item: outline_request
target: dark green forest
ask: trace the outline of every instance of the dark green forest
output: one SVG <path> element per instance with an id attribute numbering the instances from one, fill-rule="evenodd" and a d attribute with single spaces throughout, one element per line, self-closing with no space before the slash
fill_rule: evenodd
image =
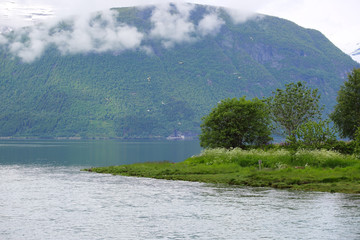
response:
<path id="1" fill-rule="evenodd" d="M 5 47 L 0 47 L 0 136 L 54 138 L 52 137 L 115 138 L 159 138 L 168 136 L 175 131 L 190 135 L 199 134 L 201 119 L 222 99 L 246 96 L 259 98 L 268 97 L 275 88 L 282 88 L 286 83 L 305 81 L 309 87 L 319 89 L 321 104 L 325 104 L 325 115 L 333 110 L 337 92 L 351 70 L 359 65 L 335 46 L 319 31 L 303 28 L 289 21 L 269 16 L 255 18 L 239 24 L 234 23 L 223 9 L 217 10 L 224 23 L 217 35 L 209 35 L 194 42 L 177 44 L 171 48 L 165 48 L 157 39 L 146 39 L 146 44 L 154 50 L 151 55 L 140 49 L 101 53 L 94 52 L 64 55 L 54 46 L 49 46 L 41 57 L 30 64 L 11 54 Z M 143 32 L 149 32 L 151 27 L 150 19 L 152 8 L 118 8 L 118 21 L 135 27 Z M 211 7 L 197 6 L 191 13 L 191 19 L 195 24 Z"/>

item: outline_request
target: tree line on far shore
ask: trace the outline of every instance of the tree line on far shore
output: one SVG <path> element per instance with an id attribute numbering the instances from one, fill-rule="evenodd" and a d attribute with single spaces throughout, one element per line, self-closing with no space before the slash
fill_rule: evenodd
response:
<path id="1" fill-rule="evenodd" d="M 284 89 L 276 89 L 270 97 L 263 99 L 254 98 L 248 101 L 245 97 L 222 100 L 208 115 L 203 117 L 201 126 L 200 145 L 205 148 L 237 148 L 258 147 L 268 145 L 272 139 L 272 134 L 286 137 L 285 145 L 292 148 L 309 148 L 313 149 L 324 148 L 339 150 L 340 152 L 349 153 L 359 152 L 360 148 L 360 69 L 354 68 L 338 92 L 337 103 L 333 111 L 325 121 L 321 114 L 324 107 L 319 105 L 320 96 L 317 89 L 311 89 L 303 82 L 286 84 Z M 337 140 L 337 136 L 354 140 L 347 143 Z"/>

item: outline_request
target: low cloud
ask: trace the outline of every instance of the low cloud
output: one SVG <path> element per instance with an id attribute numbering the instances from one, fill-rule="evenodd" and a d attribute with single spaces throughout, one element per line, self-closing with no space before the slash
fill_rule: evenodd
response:
<path id="1" fill-rule="evenodd" d="M 160 39 L 164 47 L 172 47 L 176 44 L 196 41 L 207 35 L 216 35 L 219 31 L 221 27 L 225 22 L 219 18 L 218 14 L 215 12 L 205 14 L 196 26 L 190 19 L 192 11 L 195 9 L 196 5 L 188 3 L 178 3 L 174 4 L 167 4 L 159 5 L 153 12 L 151 19 L 153 27 L 150 33 L 150 37 Z"/>
<path id="2" fill-rule="evenodd" d="M 48 46 L 52 45 L 57 47 L 62 54 L 70 54 L 92 52 L 120 51 L 139 48 L 145 35 L 140 32 L 134 27 L 121 23 L 117 22 L 115 13 L 112 11 L 106 11 L 99 14 L 84 17 L 74 18 L 54 24 L 39 24 L 33 27 L 23 28 L 14 32 L 15 36 L 14 41 L 4 41 L 5 37 L 0 35 L 0 43 L 8 44 L 10 52 L 19 57 L 25 62 L 31 62 L 40 57 Z"/>
<path id="3" fill-rule="evenodd" d="M 0 45 L 3 45 L 8 43 L 7 37 L 6 39 L 0 32 Z"/>
<path id="4" fill-rule="evenodd" d="M 194 36 L 192 36 L 195 30 L 195 26 L 189 19 L 191 10 L 195 7 L 191 4 L 181 4 L 162 4 L 157 6 L 152 15 L 151 20 L 153 27 L 150 33 L 151 37 L 160 39 L 165 47 L 172 47 L 176 43 L 190 42 L 195 40 Z"/>
<path id="5" fill-rule="evenodd" d="M 232 19 L 232 21 L 236 24 L 240 24 L 246 22 L 246 21 L 254 18 L 257 16 L 259 16 L 259 14 L 253 13 L 255 12 L 245 10 L 235 9 L 225 8 L 226 11 Z"/>
<path id="6" fill-rule="evenodd" d="M 135 49 L 139 47 L 145 35 L 138 31 L 137 28 L 121 23 L 117 22 L 115 13 L 111 11 L 103 12 L 99 16 L 94 15 L 87 18 L 75 18 L 71 27 L 67 30 L 56 31 L 50 38 L 51 42 L 58 46 L 59 50 L 64 54 L 69 53 L 102 52 L 111 51 L 115 50 L 120 51 L 130 49 Z"/>
<path id="7" fill-rule="evenodd" d="M 146 52 L 148 54 L 152 54 L 153 50 L 148 46 L 143 43 L 145 39 L 150 40 L 159 40 L 165 48 L 173 48 L 176 44 L 187 43 L 198 41 L 207 36 L 213 36 L 219 33 L 220 29 L 226 23 L 219 16 L 216 8 L 208 8 L 198 21 L 192 21 L 192 15 L 196 9 L 196 5 L 187 3 L 167 3 L 165 4 L 159 4 L 154 7 L 150 18 L 151 26 L 149 32 L 140 32 L 136 27 L 128 25 L 124 23 L 118 22 L 117 17 L 118 12 L 109 10 L 90 14 L 83 14 L 76 17 L 69 17 L 62 20 L 54 20 L 46 22 L 42 22 L 30 27 L 16 29 L 13 32 L 0 34 L 0 44 L 7 46 L 10 52 L 16 56 L 20 57 L 24 62 L 31 62 L 39 58 L 49 46 L 54 46 L 63 54 L 75 54 L 92 52 L 99 53 L 110 51 L 116 53 L 126 50 L 138 50 Z M 230 11 L 237 22 L 242 22 L 246 20 L 249 15 L 239 17 L 234 11 Z"/>
<path id="8" fill-rule="evenodd" d="M 44 29 L 40 28 L 36 29 L 31 30 L 33 31 L 28 31 L 28 29 L 24 29 L 18 33 L 16 34 L 18 34 L 15 39 L 15 42 L 10 43 L 10 44 L 9 48 L 12 53 L 18 56 L 25 62 L 31 62 L 33 61 L 40 56 L 41 56 L 45 49 L 46 45 L 46 37 L 43 33 Z"/>
<path id="9" fill-rule="evenodd" d="M 222 25 L 225 23 L 224 20 L 220 19 L 218 15 L 219 14 L 214 13 L 212 14 L 207 15 L 202 19 L 201 19 L 198 25 L 198 29 L 199 33 L 203 36 L 210 35 L 216 35 L 219 31 L 220 30 Z"/>
<path id="10" fill-rule="evenodd" d="M 359 42 L 360 36 L 358 16 L 358 11 L 360 2 L 357 0 L 348 0 L 343 3 L 343 1 L 332 1 L 320 0 L 314 1 L 306 0 L 296 1 L 274 0 L 253 0 L 249 1 L 229 0 L 185 0 L 189 3 L 211 5 L 232 9 L 240 9 L 238 10 L 229 10 L 234 23 L 241 23 L 253 17 L 252 13 L 258 12 L 263 14 L 272 15 L 291 20 L 302 26 L 307 28 L 318 29 L 333 41 L 344 49 L 348 43 L 352 44 Z M 51 18 L 56 19 L 60 19 L 68 18 L 69 15 L 88 15 L 92 12 L 102 10 L 109 9 L 113 7 L 125 7 L 149 5 L 169 2 L 166 0 L 133 0 L 129 1 L 121 0 L 50 0 L 0 0 L 0 25 L 10 26 L 13 28 L 28 26 L 32 24 L 43 20 L 47 21 Z M 184 0 L 171 0 L 171 2 L 186 2 Z M 171 39 L 163 43 L 175 41 Z M 317 9 L 322 9 L 321 13 Z"/>

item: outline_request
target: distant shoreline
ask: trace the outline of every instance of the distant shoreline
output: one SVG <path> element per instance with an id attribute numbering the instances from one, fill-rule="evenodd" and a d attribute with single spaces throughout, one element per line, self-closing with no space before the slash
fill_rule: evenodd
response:
<path id="1" fill-rule="evenodd" d="M 75 136 L 71 137 L 0 137 L 0 141 L 3 140 L 157 140 L 176 141 L 190 141 L 198 139 L 196 137 L 177 139 L 170 139 L 167 137 L 159 137 L 139 138 L 130 138 L 110 137 L 80 137 Z"/>

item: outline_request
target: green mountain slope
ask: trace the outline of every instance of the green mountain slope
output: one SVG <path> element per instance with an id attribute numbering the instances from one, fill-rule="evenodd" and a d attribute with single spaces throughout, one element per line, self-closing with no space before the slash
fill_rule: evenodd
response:
<path id="1" fill-rule="evenodd" d="M 41 57 L 32 62 L 23 62 L 21 58 L 15 56 L 5 47 L 0 47 L 0 136 L 65 137 L 77 136 L 86 137 L 166 137 L 175 131 L 198 133 L 201 119 L 220 100 L 229 97 L 240 97 L 245 95 L 249 98 L 269 96 L 271 92 L 289 82 L 306 81 L 310 87 L 319 88 L 327 112 L 331 112 L 336 99 L 337 91 L 351 69 L 360 66 L 337 48 L 318 31 L 302 28 L 291 22 L 270 16 L 258 17 L 237 25 L 223 8 L 215 11 L 223 23 L 217 34 L 210 34 L 192 41 L 177 43 L 170 47 L 165 47 L 161 39 L 146 37 L 141 44 L 153 52 L 149 53 L 140 48 L 132 50 L 62 54 L 55 45 L 49 45 Z M 146 36 L 151 36 L 153 7 L 147 8 L 125 8 L 117 9 L 117 22 L 135 27 Z M 215 9 L 210 7 L 196 6 L 191 12 L 190 20 L 196 26 L 206 13 Z"/>

